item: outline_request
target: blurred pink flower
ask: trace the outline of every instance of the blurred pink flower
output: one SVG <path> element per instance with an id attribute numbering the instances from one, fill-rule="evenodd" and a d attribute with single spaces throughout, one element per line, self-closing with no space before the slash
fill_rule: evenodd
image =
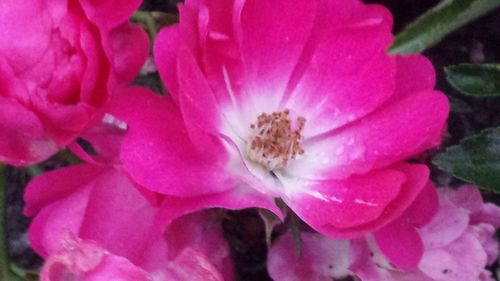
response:
<path id="1" fill-rule="evenodd" d="M 106 103 L 115 87 L 129 83 L 135 76 L 144 62 L 148 53 L 148 43 L 146 34 L 138 27 L 128 23 L 128 19 L 140 4 L 140 0 L 99 1 L 81 0 L 32 0 L 26 1 L 4 0 L 0 4 L 0 161 L 17 166 L 27 165 L 44 160 L 72 141 L 84 130 L 94 122 L 99 122 L 102 117 L 102 107 Z"/>
<path id="2" fill-rule="evenodd" d="M 169 195 L 187 197 L 229 193 L 259 197 L 261 202 L 277 197 L 281 198 L 307 223 L 320 232 L 336 237 L 350 237 L 380 228 L 397 217 L 406 209 L 425 186 L 429 172 L 424 165 L 403 163 L 409 158 L 439 144 L 449 109 L 447 98 L 442 93 L 434 91 L 435 73 L 431 63 L 423 56 L 390 56 L 385 52 L 392 40 L 392 17 L 385 8 L 377 5 L 366 5 L 357 0 L 337 1 L 317 0 L 279 1 L 188 0 L 180 9 L 180 23 L 162 30 L 156 39 L 155 50 L 156 65 L 172 97 L 165 97 L 149 94 L 124 97 L 119 102 L 121 110 L 115 114 L 129 125 L 129 130 L 120 155 L 125 168 L 135 180 L 148 189 Z"/>
<path id="3" fill-rule="evenodd" d="M 418 198 L 405 214 L 386 228 L 395 228 L 391 231 L 385 231 L 394 244 L 399 245 L 401 251 L 410 253 L 409 261 L 416 260 L 410 254 L 419 252 L 422 244 L 422 251 L 414 268 L 403 269 L 395 264 L 409 253 L 402 253 L 396 257 L 393 251 L 381 246 L 379 239 L 374 239 L 371 235 L 364 239 L 345 240 L 333 239 L 318 234 L 302 233 L 302 256 L 298 261 L 293 252 L 294 242 L 290 235 L 283 236 L 271 248 L 268 258 L 268 266 L 271 276 L 276 280 L 291 281 L 306 280 L 317 281 L 354 275 L 365 281 L 465 281 L 476 280 L 485 281 L 494 280 L 485 267 L 495 262 L 499 253 L 499 243 L 494 239 L 495 230 L 500 227 L 500 207 L 489 203 L 483 203 L 479 191 L 474 186 L 466 185 L 457 190 L 447 188 L 439 190 L 439 209 L 431 219 L 427 214 L 431 213 L 424 210 L 425 200 L 432 200 L 431 192 Z M 412 238 L 415 244 L 406 243 L 409 239 L 401 230 L 401 225 L 415 225 L 419 239 Z M 424 211 L 419 216 L 417 210 Z M 403 266 L 409 266 L 403 262 Z"/>
<path id="4" fill-rule="evenodd" d="M 46 173 L 34 179 L 27 188 L 25 195 L 26 206 L 25 213 L 29 215 L 36 215 L 29 229 L 29 238 L 34 250 L 46 260 L 42 273 L 42 281 L 85 280 L 152 280 L 159 281 L 212 280 L 217 281 L 232 280 L 232 265 L 228 246 L 223 238 L 221 225 L 218 221 L 218 213 L 212 210 L 203 211 L 184 205 L 173 198 L 163 197 L 144 190 L 134 184 L 118 165 L 110 166 L 99 164 L 83 164 Z"/>

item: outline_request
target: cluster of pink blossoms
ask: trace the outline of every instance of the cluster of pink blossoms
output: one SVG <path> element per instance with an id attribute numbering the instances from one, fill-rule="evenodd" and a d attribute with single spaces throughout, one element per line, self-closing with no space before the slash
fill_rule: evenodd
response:
<path id="1" fill-rule="evenodd" d="M 408 160 L 440 144 L 450 106 L 445 95 L 434 90 L 435 74 L 432 64 L 422 55 L 398 56 L 385 52 L 393 40 L 391 15 L 383 6 L 363 4 L 360 0 L 331 1 L 327 0 L 262 1 L 250 0 L 188 0 L 179 7 L 180 23 L 162 29 L 155 40 L 153 58 L 170 95 L 163 96 L 144 88 L 129 86 L 147 57 L 148 42 L 143 30 L 127 21 L 140 4 L 139 0 L 40 0 L 20 1 L 4 0 L 0 5 L 0 161 L 19 166 L 43 161 L 67 145 L 85 163 L 45 173 L 31 181 L 25 194 L 27 216 L 34 216 L 29 235 L 34 250 L 47 260 L 41 274 L 42 281 L 85 280 L 175 281 L 196 280 L 233 280 L 233 267 L 229 248 L 222 235 L 220 212 L 215 208 L 240 209 L 256 207 L 268 209 L 282 219 L 284 215 L 274 202 L 278 197 L 312 229 L 302 233 L 302 257 L 295 257 L 293 237 L 282 235 L 269 250 L 268 271 L 275 280 L 330 280 L 351 275 L 367 281 L 400 280 L 422 281 L 433 280 L 453 281 L 494 280 L 485 268 L 498 258 L 498 244 L 492 236 L 500 224 L 500 208 L 483 202 L 480 193 L 473 186 L 437 189 L 429 180 L 429 167 Z M 89 154 L 74 141 L 79 137 L 91 143 L 94 153 Z"/>

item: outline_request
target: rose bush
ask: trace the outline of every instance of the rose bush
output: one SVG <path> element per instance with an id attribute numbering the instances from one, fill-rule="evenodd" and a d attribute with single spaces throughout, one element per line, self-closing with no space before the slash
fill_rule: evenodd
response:
<path id="1" fill-rule="evenodd" d="M 335 237 L 351 237 L 378 229 L 400 216 L 427 184 L 429 172 L 425 165 L 404 163 L 407 159 L 439 144 L 449 109 L 447 98 L 442 93 L 434 91 L 435 75 L 431 62 L 421 56 L 391 56 L 385 52 L 392 40 L 392 17 L 386 9 L 377 5 L 366 5 L 357 0 L 341 1 L 234 1 L 230 0 L 202 1 L 187 1 L 180 8 L 180 23 L 162 30 L 157 37 L 154 52 L 157 67 L 172 97 L 165 97 L 144 93 L 119 100 L 121 110 L 115 115 L 129 125 L 121 152 L 124 167 L 134 180 L 152 191 L 179 197 L 198 197 L 226 194 L 225 198 L 255 196 L 263 207 L 274 198 L 280 197 L 307 223 L 320 232 Z"/>
<path id="2" fill-rule="evenodd" d="M 44 160 L 72 141 L 83 131 L 102 118 L 102 107 L 108 100 L 116 87 L 131 82 L 144 62 L 148 52 L 148 42 L 144 31 L 138 27 L 128 23 L 128 19 L 142 2 L 138 0 L 123 1 L 57 0 L 37 0 L 23 1 L 5 0 L 0 3 L 0 162 L 18 166 L 27 165 Z"/>

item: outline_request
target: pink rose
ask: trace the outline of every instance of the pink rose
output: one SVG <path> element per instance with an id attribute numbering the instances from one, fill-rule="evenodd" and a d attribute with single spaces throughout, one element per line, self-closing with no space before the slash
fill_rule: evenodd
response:
<path id="1" fill-rule="evenodd" d="M 425 165 L 404 163 L 407 159 L 439 144 L 449 109 L 447 98 L 441 93 L 433 90 L 435 75 L 432 65 L 422 56 L 390 56 L 385 52 L 392 40 L 392 17 L 386 9 L 377 5 L 366 5 L 357 0 L 337 1 L 318 0 L 276 1 L 188 0 L 180 9 L 180 23 L 162 30 L 158 35 L 155 46 L 156 65 L 172 97 L 147 94 L 125 97 L 119 102 L 121 110 L 115 115 L 129 125 L 129 131 L 122 148 L 121 157 L 125 168 L 135 180 L 148 189 L 173 196 L 187 197 L 232 194 L 239 198 L 252 195 L 263 205 L 279 196 L 308 224 L 322 233 L 336 237 L 351 237 L 375 230 L 395 219 L 407 208 L 427 183 L 429 172 Z"/>
<path id="2" fill-rule="evenodd" d="M 158 197 L 140 189 L 119 168 L 102 165 L 83 164 L 46 173 L 36 178 L 29 184 L 25 196 L 27 206 L 24 212 L 28 215 L 36 215 L 30 227 L 29 238 L 34 250 L 47 260 L 41 274 L 41 281 L 88 280 L 124 280 L 136 281 L 145 280 L 170 281 L 199 280 L 211 280 L 215 281 L 232 280 L 232 264 L 228 246 L 223 238 L 221 225 L 217 223 L 217 213 L 210 210 L 195 213 L 183 209 L 182 217 L 173 215 L 183 204 L 172 205 Z"/>
<path id="3" fill-rule="evenodd" d="M 491 273 L 484 268 L 496 261 L 499 253 L 499 244 L 494 237 L 496 229 L 500 226 L 500 207 L 490 203 L 483 203 L 481 195 L 478 189 L 471 185 L 465 185 L 457 190 L 445 188 L 439 190 L 439 210 L 430 222 L 418 229 L 423 245 L 423 253 L 416 267 L 412 270 L 401 271 L 399 267 L 394 267 L 393 259 L 385 255 L 383 248 L 379 248 L 373 244 L 369 247 L 358 244 L 355 251 L 359 251 L 359 261 L 350 269 L 363 280 L 370 281 L 386 280 L 391 281 L 401 280 L 416 281 L 463 281 L 476 280 L 485 281 L 490 280 Z M 375 254 L 372 258 L 367 252 L 371 251 Z"/>
<path id="4" fill-rule="evenodd" d="M 45 173 L 30 182 L 25 193 L 25 215 L 35 216 L 29 230 L 29 238 L 34 250 L 46 260 L 42 274 L 42 281 L 63 281 L 70 277 L 74 280 L 111 280 L 109 276 L 115 276 L 121 280 L 139 280 L 176 281 L 193 280 L 232 280 L 232 264 L 229 254 L 229 249 L 222 235 L 222 228 L 218 220 L 218 213 L 211 210 L 200 210 L 197 204 L 154 193 L 144 189 L 132 181 L 123 170 L 116 154 L 126 130 L 123 123 L 107 114 L 101 124 L 86 132 L 85 138 L 92 146 L 97 155 L 90 155 L 73 143 L 70 148 L 89 163 L 69 167 Z"/>
<path id="5" fill-rule="evenodd" d="M 354 275 L 365 281 L 469 281 L 473 280 L 486 281 L 494 280 L 486 267 L 497 260 L 499 252 L 499 243 L 494 237 L 496 229 L 500 227 L 500 207 L 490 203 L 483 203 L 480 193 L 474 186 L 466 185 L 457 190 L 446 188 L 439 190 L 439 202 L 437 213 L 426 211 L 425 206 L 434 209 L 431 189 L 428 189 L 427 194 L 419 197 L 411 207 L 397 220 L 385 227 L 386 229 L 362 239 L 345 240 L 335 239 L 312 233 L 302 233 L 302 257 L 297 260 L 293 252 L 294 242 L 290 235 L 283 236 L 271 248 L 268 258 L 268 268 L 271 276 L 276 280 L 291 281 L 306 280 L 317 281 Z M 398 254 L 379 237 L 383 232 L 401 252 Z M 417 239 L 408 229 L 414 227 Z M 416 260 L 413 269 L 409 264 Z M 291 268 L 283 266 L 291 264 Z"/>
<path id="6" fill-rule="evenodd" d="M 83 131 L 102 118 L 102 107 L 108 100 L 115 87 L 128 83 L 133 79 L 144 62 L 148 51 L 147 35 L 138 27 L 127 23 L 128 19 L 140 4 L 140 0 L 101 1 L 79 0 L 36 0 L 24 1 L 4 0 L 0 5 L 0 161 L 17 166 L 27 165 L 44 160 L 72 141 Z"/>

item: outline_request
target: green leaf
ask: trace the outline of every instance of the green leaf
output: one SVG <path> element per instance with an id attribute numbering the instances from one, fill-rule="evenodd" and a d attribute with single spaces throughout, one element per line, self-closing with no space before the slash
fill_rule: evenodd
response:
<path id="1" fill-rule="evenodd" d="M 481 132 L 480 134 L 465 138 L 461 141 L 459 145 L 449 147 L 446 152 L 439 154 L 433 159 L 433 163 L 443 170 L 452 174 L 456 177 L 468 182 L 473 183 L 484 189 L 498 193 L 500 193 L 500 128 L 491 128 Z"/>
<path id="2" fill-rule="evenodd" d="M 448 82 L 455 88 L 463 94 L 476 97 L 493 97 L 500 96 L 500 64 L 462 64 L 454 66 L 449 66 L 445 68 Z"/>
<path id="3" fill-rule="evenodd" d="M 484 14 L 500 5 L 500 0 L 443 0 L 440 4 L 425 13 L 411 24 L 401 33 L 395 39 L 394 44 L 390 47 L 389 52 L 395 54 L 405 54 L 421 52 L 430 46 L 436 44 L 445 36 L 449 33 Z"/>

